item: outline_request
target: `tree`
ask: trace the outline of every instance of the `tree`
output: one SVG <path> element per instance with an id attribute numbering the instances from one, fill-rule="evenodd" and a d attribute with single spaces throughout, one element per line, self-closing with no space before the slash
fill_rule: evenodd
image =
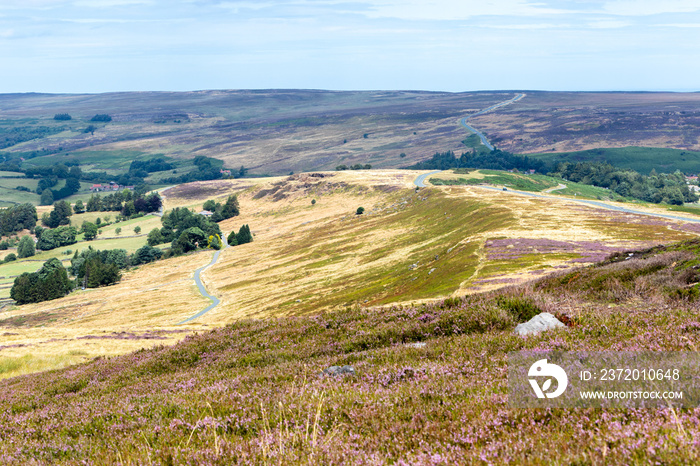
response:
<path id="1" fill-rule="evenodd" d="M 108 122 L 112 121 L 112 117 L 110 115 L 106 114 L 96 114 L 96 115 L 92 117 L 90 121 L 97 122 Z"/>
<path id="2" fill-rule="evenodd" d="M 216 202 L 213 200 L 207 200 L 203 205 L 203 210 L 214 212 L 216 209 Z"/>
<path id="3" fill-rule="evenodd" d="M 232 195 L 227 198 L 226 202 L 223 206 L 221 210 L 221 215 L 223 219 L 231 218 L 240 214 L 239 203 L 236 195 Z"/>
<path id="4" fill-rule="evenodd" d="M 51 212 L 49 216 L 49 220 L 47 224 L 50 228 L 55 228 L 61 225 L 66 225 L 70 223 L 69 217 L 73 214 L 73 210 L 71 208 L 69 203 L 65 201 L 59 201 L 54 203 L 54 208 Z"/>
<path id="5" fill-rule="evenodd" d="M 58 121 L 67 121 L 72 119 L 71 115 L 70 115 L 67 113 L 58 113 L 60 114 L 55 114 L 53 118 Z"/>
<path id="6" fill-rule="evenodd" d="M 147 240 L 148 245 L 153 246 L 164 243 L 165 242 L 162 234 L 161 233 L 160 229 L 156 228 L 155 228 L 148 233 Z"/>
<path id="7" fill-rule="evenodd" d="M 202 229 L 194 226 L 183 231 L 173 243 L 172 247 L 174 254 L 180 254 L 192 251 L 207 244 L 207 237 Z"/>
<path id="8" fill-rule="evenodd" d="M 162 257 L 163 253 L 160 249 L 153 247 L 149 245 L 146 245 L 136 251 L 131 257 L 131 265 L 137 265 L 149 263 L 159 259 Z"/>
<path id="9" fill-rule="evenodd" d="M 17 256 L 13 253 L 10 253 L 5 257 L 4 262 L 11 262 L 17 260 Z"/>
<path id="10" fill-rule="evenodd" d="M 121 211 L 122 215 L 127 218 L 130 217 L 136 213 L 136 210 L 133 201 L 127 201 L 129 202 L 125 202 L 123 207 Z"/>
<path id="11" fill-rule="evenodd" d="M 36 247 L 44 251 L 54 249 L 58 247 L 69 245 L 77 242 L 76 238 L 77 232 L 76 228 L 72 227 L 64 226 L 59 228 L 45 230 L 42 232 Z"/>
<path id="12" fill-rule="evenodd" d="M 87 211 L 90 212 L 100 211 L 101 209 L 101 199 L 99 195 L 92 195 L 88 201 L 87 206 Z"/>
<path id="13" fill-rule="evenodd" d="M 84 265 L 84 283 L 87 288 L 94 288 L 109 285 L 117 282 L 121 279 L 121 275 L 116 264 L 107 264 L 103 262 L 99 256 L 95 256 L 86 261 Z"/>
<path id="14" fill-rule="evenodd" d="M 122 229 L 121 227 L 117 227 L 115 231 L 116 234 L 119 235 L 121 233 Z"/>
<path id="15" fill-rule="evenodd" d="M 46 189 L 42 191 L 40 199 L 40 204 L 43 205 L 49 205 L 53 204 L 54 200 L 53 194 L 52 190 L 48 189 Z"/>
<path id="16" fill-rule="evenodd" d="M 246 223 L 240 229 L 236 236 L 237 244 L 240 245 L 252 242 L 253 241 L 253 237 L 249 227 Z"/>
<path id="17" fill-rule="evenodd" d="M 356 213 L 356 215 L 362 215 L 364 213 L 365 209 L 362 207 L 358 207 Z"/>
<path id="18" fill-rule="evenodd" d="M 231 232 L 227 238 L 227 242 L 229 245 L 230 246 L 234 246 L 238 245 L 237 236 L 236 232 L 235 231 L 231 231 Z"/>
<path id="19" fill-rule="evenodd" d="M 207 246 L 208 248 L 217 250 L 221 249 L 222 243 L 221 239 L 219 235 L 210 235 L 208 238 L 208 242 Z"/>
<path id="20" fill-rule="evenodd" d="M 30 204 L 29 203 L 15 205 L 7 208 L 0 209 L 0 236 L 8 236 L 25 229 L 31 230 L 36 227 L 37 217 L 36 207 Z"/>
<path id="21" fill-rule="evenodd" d="M 41 269 L 37 272 L 31 273 L 26 272 L 16 278 L 10 292 L 11 297 L 19 304 L 38 302 L 54 299 L 64 296 L 71 291 L 73 287 L 73 283 L 69 278 L 66 270 L 58 259 L 52 258 L 45 262 Z"/>
<path id="22" fill-rule="evenodd" d="M 97 127 L 93 125 L 90 125 L 84 129 L 83 132 L 84 133 L 91 133 L 91 135 L 94 135 L 94 133 L 97 129 Z"/>
<path id="23" fill-rule="evenodd" d="M 83 231 L 84 235 L 84 240 L 89 241 L 93 240 L 97 236 L 98 232 L 98 227 L 97 225 L 90 222 L 84 222 L 82 226 Z"/>
<path id="24" fill-rule="evenodd" d="M 134 231 L 136 234 L 140 234 L 141 231 L 141 227 L 137 225 L 134 229 Z"/>
<path id="25" fill-rule="evenodd" d="M 35 244 L 33 239 L 30 235 L 26 235 L 21 238 L 18 247 L 17 252 L 18 258 L 23 258 L 30 257 L 35 255 Z"/>
<path id="26" fill-rule="evenodd" d="M 77 214 L 81 214 L 85 212 L 85 207 L 82 201 L 83 200 L 78 200 L 73 207 L 73 211 Z"/>

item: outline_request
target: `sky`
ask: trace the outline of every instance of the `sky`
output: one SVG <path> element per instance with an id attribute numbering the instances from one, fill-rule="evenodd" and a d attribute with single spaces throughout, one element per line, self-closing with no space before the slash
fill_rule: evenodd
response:
<path id="1" fill-rule="evenodd" d="M 470 91 L 474 90 L 635 91 L 641 90 L 700 91 L 700 1 L 696 0 L 456 0 L 271 0 L 249 1 L 223 0 L 0 0 L 0 93 L 31 92 L 73 93 L 123 91 L 182 91 L 208 89 L 289 89 Z"/>

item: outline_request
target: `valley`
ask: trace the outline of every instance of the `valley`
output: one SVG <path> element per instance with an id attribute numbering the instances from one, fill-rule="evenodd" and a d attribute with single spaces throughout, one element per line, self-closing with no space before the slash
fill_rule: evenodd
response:
<path id="1" fill-rule="evenodd" d="M 211 262 L 213 252 L 205 250 L 128 269 L 119 284 L 76 292 L 49 302 L 4 307 L 0 315 L 0 324 L 4 329 L 0 362 L 6 364 L 3 377 L 85 361 L 96 357 L 127 353 L 143 347 L 175 343 L 190 334 L 245 320 L 307 315 L 347 308 L 407 305 L 457 297 L 519 284 L 600 260 L 615 252 L 693 238 L 700 229 L 696 224 L 596 208 L 552 191 L 536 198 L 514 191 L 490 190 L 478 185 L 432 185 L 416 190 L 414 182 L 424 171 L 371 170 L 364 171 L 308 173 L 284 177 L 205 181 L 175 186 L 162 192 L 166 210 L 186 206 L 198 212 L 206 199 L 222 200 L 235 193 L 241 202 L 241 215 L 219 223 L 225 235 L 244 224 L 252 225 L 254 242 L 221 250 L 219 260 L 201 275 L 205 288 L 222 302 L 200 318 L 178 325 L 210 304 L 198 291 L 193 279 L 194 270 Z M 146 233 L 160 224 L 160 217 L 152 215 L 107 226 L 97 240 L 52 250 L 31 258 L 0 265 L 6 297 L 13 278 L 21 270 L 31 271 L 49 257 L 71 258 L 61 253 L 67 249 L 122 247 L 132 252 L 146 243 Z M 428 175 L 427 180 L 474 177 L 483 181 L 496 172 L 485 170 L 463 175 L 447 171 Z M 634 209 L 660 215 L 669 215 L 664 207 L 640 204 Z M 120 224 L 125 232 L 142 225 L 142 234 L 122 233 L 128 237 L 117 238 L 113 231 Z M 355 213 L 359 206 L 366 210 L 361 216 Z"/>

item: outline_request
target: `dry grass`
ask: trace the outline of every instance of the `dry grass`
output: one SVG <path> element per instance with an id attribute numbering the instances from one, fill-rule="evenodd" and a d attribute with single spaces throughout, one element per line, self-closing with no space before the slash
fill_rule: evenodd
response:
<path id="1" fill-rule="evenodd" d="M 305 176 L 202 182 L 170 188 L 164 192 L 166 208 L 185 206 L 198 209 L 207 198 L 222 200 L 235 192 L 239 197 L 242 215 L 220 223 L 225 233 L 249 223 L 256 239 L 252 243 L 224 250 L 217 265 L 202 274 L 207 288 L 221 299 L 221 305 L 190 325 L 174 325 L 210 304 L 198 292 L 192 279 L 194 270 L 210 262 L 212 253 L 205 251 L 128 270 L 119 285 L 77 292 L 59 300 L 10 308 L 0 312 L 0 325 L 5 328 L 0 356 L 25 361 L 6 375 L 69 364 L 98 356 L 125 353 L 143 347 L 173 343 L 192 331 L 219 326 L 243 318 L 306 314 L 353 304 L 364 306 L 406 301 L 415 302 L 497 288 L 575 266 L 571 254 L 547 254 L 534 250 L 514 260 L 489 259 L 486 242 L 494 238 L 547 239 L 565 242 L 596 242 L 622 249 L 688 238 L 696 235 L 673 228 L 675 222 L 648 223 L 648 219 L 590 208 L 560 197 L 541 199 L 465 186 L 429 188 L 415 192 L 412 183 L 419 172 L 404 171 L 326 172 L 324 177 Z M 153 329 L 183 333 L 163 333 L 153 339 Z M 354 215 L 359 205 L 367 209 L 363 216 Z"/>

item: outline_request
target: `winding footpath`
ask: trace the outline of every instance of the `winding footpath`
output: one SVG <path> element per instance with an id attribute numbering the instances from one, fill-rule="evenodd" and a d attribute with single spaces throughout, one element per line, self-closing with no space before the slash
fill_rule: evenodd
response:
<path id="1" fill-rule="evenodd" d="M 210 263 L 196 270 L 194 276 L 194 280 L 202 296 L 211 300 L 212 304 L 196 314 L 178 323 L 177 325 L 188 323 L 200 317 L 216 307 L 221 301 L 215 296 L 209 294 L 201 280 L 201 273 L 203 272 L 216 263 L 222 251 L 229 247 L 227 240 L 225 235 L 222 235 L 222 241 L 225 246 L 221 249 L 216 251 Z"/>
<path id="2" fill-rule="evenodd" d="M 466 122 L 470 118 L 481 115 L 496 109 L 510 104 L 516 102 L 520 100 L 526 96 L 526 94 L 522 93 L 508 100 L 491 106 L 481 110 L 460 120 L 460 124 L 470 131 L 478 136 L 483 144 L 490 150 L 494 150 L 494 146 L 489 143 L 485 135 L 481 132 Z"/>

